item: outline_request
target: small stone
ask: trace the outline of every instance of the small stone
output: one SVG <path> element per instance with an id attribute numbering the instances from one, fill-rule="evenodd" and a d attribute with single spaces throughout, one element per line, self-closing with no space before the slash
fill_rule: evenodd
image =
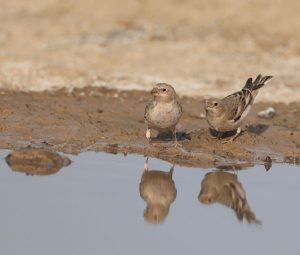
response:
<path id="1" fill-rule="evenodd" d="M 258 112 L 258 117 L 269 119 L 274 117 L 276 112 L 274 108 L 272 107 L 270 107 L 265 110 Z"/>
<path id="2" fill-rule="evenodd" d="M 268 170 L 269 172 L 270 167 L 271 169 L 272 163 L 272 158 L 271 160 L 270 156 L 267 156 L 264 161 L 264 166 L 267 172 Z"/>
<path id="3" fill-rule="evenodd" d="M 7 163 L 13 171 L 22 172 L 28 175 L 50 175 L 55 173 L 59 171 L 63 166 L 67 166 L 72 162 L 68 158 L 59 154 L 55 152 L 50 151 L 41 149 L 33 149 L 24 149 L 13 151 L 5 158 Z"/>

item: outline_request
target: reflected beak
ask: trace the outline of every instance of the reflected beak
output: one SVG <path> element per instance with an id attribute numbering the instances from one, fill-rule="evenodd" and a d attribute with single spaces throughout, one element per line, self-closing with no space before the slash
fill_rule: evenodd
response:
<path id="1" fill-rule="evenodd" d="M 210 196 L 212 195 L 207 194 L 203 194 L 199 193 L 201 194 L 198 196 L 199 203 L 200 202 L 204 204 L 212 204 L 214 202 L 212 197 Z"/>
<path id="2" fill-rule="evenodd" d="M 155 96 L 157 96 L 159 94 L 159 90 L 157 88 L 153 88 L 151 91 L 151 94 Z"/>

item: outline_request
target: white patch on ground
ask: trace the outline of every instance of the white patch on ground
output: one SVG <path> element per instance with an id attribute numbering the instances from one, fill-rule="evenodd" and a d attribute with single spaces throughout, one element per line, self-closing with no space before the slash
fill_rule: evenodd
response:
<path id="1" fill-rule="evenodd" d="M 234 80 L 230 82 L 230 78 L 224 81 L 220 81 L 216 76 L 211 79 L 183 79 L 179 77 L 173 78 L 145 75 L 128 75 L 124 73 L 117 72 L 110 76 L 104 79 L 99 77 L 93 73 L 86 76 L 72 78 L 65 76 L 53 75 L 42 65 L 33 67 L 30 62 L 8 62 L 2 65 L 0 72 L 1 77 L 0 82 L 0 89 L 4 90 L 27 91 L 36 91 L 34 92 L 51 91 L 61 89 L 65 89 L 70 92 L 74 89 L 82 88 L 90 86 L 93 87 L 103 87 L 124 90 L 135 90 L 150 91 L 155 84 L 159 82 L 165 82 L 173 85 L 179 96 L 202 97 L 207 98 L 212 97 L 221 98 L 235 92 L 243 87 L 247 77 L 243 80 Z M 275 76 L 265 87 L 263 87 L 257 97 L 256 101 L 279 102 L 287 103 L 294 102 L 299 102 L 300 94 L 300 89 L 295 89 L 299 81 L 295 81 L 288 79 L 289 84 L 284 83 L 283 78 L 277 80 Z"/>

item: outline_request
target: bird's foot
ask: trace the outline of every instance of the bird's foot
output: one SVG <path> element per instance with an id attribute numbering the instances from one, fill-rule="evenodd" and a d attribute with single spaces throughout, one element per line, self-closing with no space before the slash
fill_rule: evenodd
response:
<path id="1" fill-rule="evenodd" d="M 227 140 L 222 141 L 223 144 L 232 143 L 233 143 L 240 134 L 239 132 L 238 134 L 234 135 L 234 136 Z"/>
<path id="2" fill-rule="evenodd" d="M 228 143 L 232 144 L 238 136 L 235 136 L 227 140 L 222 141 L 222 144 L 228 144 Z"/>
<path id="3" fill-rule="evenodd" d="M 173 131 L 174 140 L 174 144 L 175 148 L 179 147 L 183 147 L 182 146 L 178 141 L 177 134 L 176 135 L 176 130 Z"/>
<path id="4" fill-rule="evenodd" d="M 240 136 L 242 131 L 240 126 L 237 130 L 235 135 L 228 140 L 221 142 L 224 144 L 229 143 L 233 143 L 233 140 L 234 142 L 236 138 Z"/>
<path id="5" fill-rule="evenodd" d="M 230 138 L 230 139 L 222 141 L 222 144 L 226 144 L 231 143 L 229 144 L 233 143 L 234 139 L 232 138 Z"/>
<path id="6" fill-rule="evenodd" d="M 180 147 L 181 149 L 182 146 L 183 145 L 179 143 L 177 139 L 174 141 L 174 147 L 176 148 Z"/>

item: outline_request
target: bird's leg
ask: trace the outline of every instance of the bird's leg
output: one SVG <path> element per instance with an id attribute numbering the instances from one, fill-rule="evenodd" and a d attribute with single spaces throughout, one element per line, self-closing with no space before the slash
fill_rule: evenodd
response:
<path id="1" fill-rule="evenodd" d="M 172 176 L 173 174 L 174 169 L 175 165 L 173 164 L 169 171 L 169 175 Z"/>
<path id="2" fill-rule="evenodd" d="M 175 148 L 176 147 L 181 146 L 178 142 L 176 131 L 176 126 L 173 131 L 174 141 Z"/>
<path id="3" fill-rule="evenodd" d="M 219 130 L 217 134 L 217 139 L 220 140 L 222 138 L 223 134 L 223 132 L 219 132 Z"/>
<path id="4" fill-rule="evenodd" d="M 232 169 L 233 167 L 233 172 L 236 176 L 237 175 L 237 171 L 235 166 L 233 164 Z"/>
<path id="5" fill-rule="evenodd" d="M 146 132 L 146 137 L 149 142 L 151 141 L 151 130 L 148 126 Z"/>
<path id="6" fill-rule="evenodd" d="M 144 163 L 144 171 L 148 171 L 149 167 L 148 169 L 148 158 L 150 157 L 147 157 Z"/>
<path id="7" fill-rule="evenodd" d="M 233 137 L 228 140 L 223 142 L 224 143 L 229 143 L 227 142 L 231 143 L 239 136 L 242 130 L 241 127 L 238 127 L 236 133 Z"/>
<path id="8" fill-rule="evenodd" d="M 235 135 L 231 138 L 232 142 L 241 134 L 242 129 L 243 128 L 239 127 L 238 128 Z"/>

